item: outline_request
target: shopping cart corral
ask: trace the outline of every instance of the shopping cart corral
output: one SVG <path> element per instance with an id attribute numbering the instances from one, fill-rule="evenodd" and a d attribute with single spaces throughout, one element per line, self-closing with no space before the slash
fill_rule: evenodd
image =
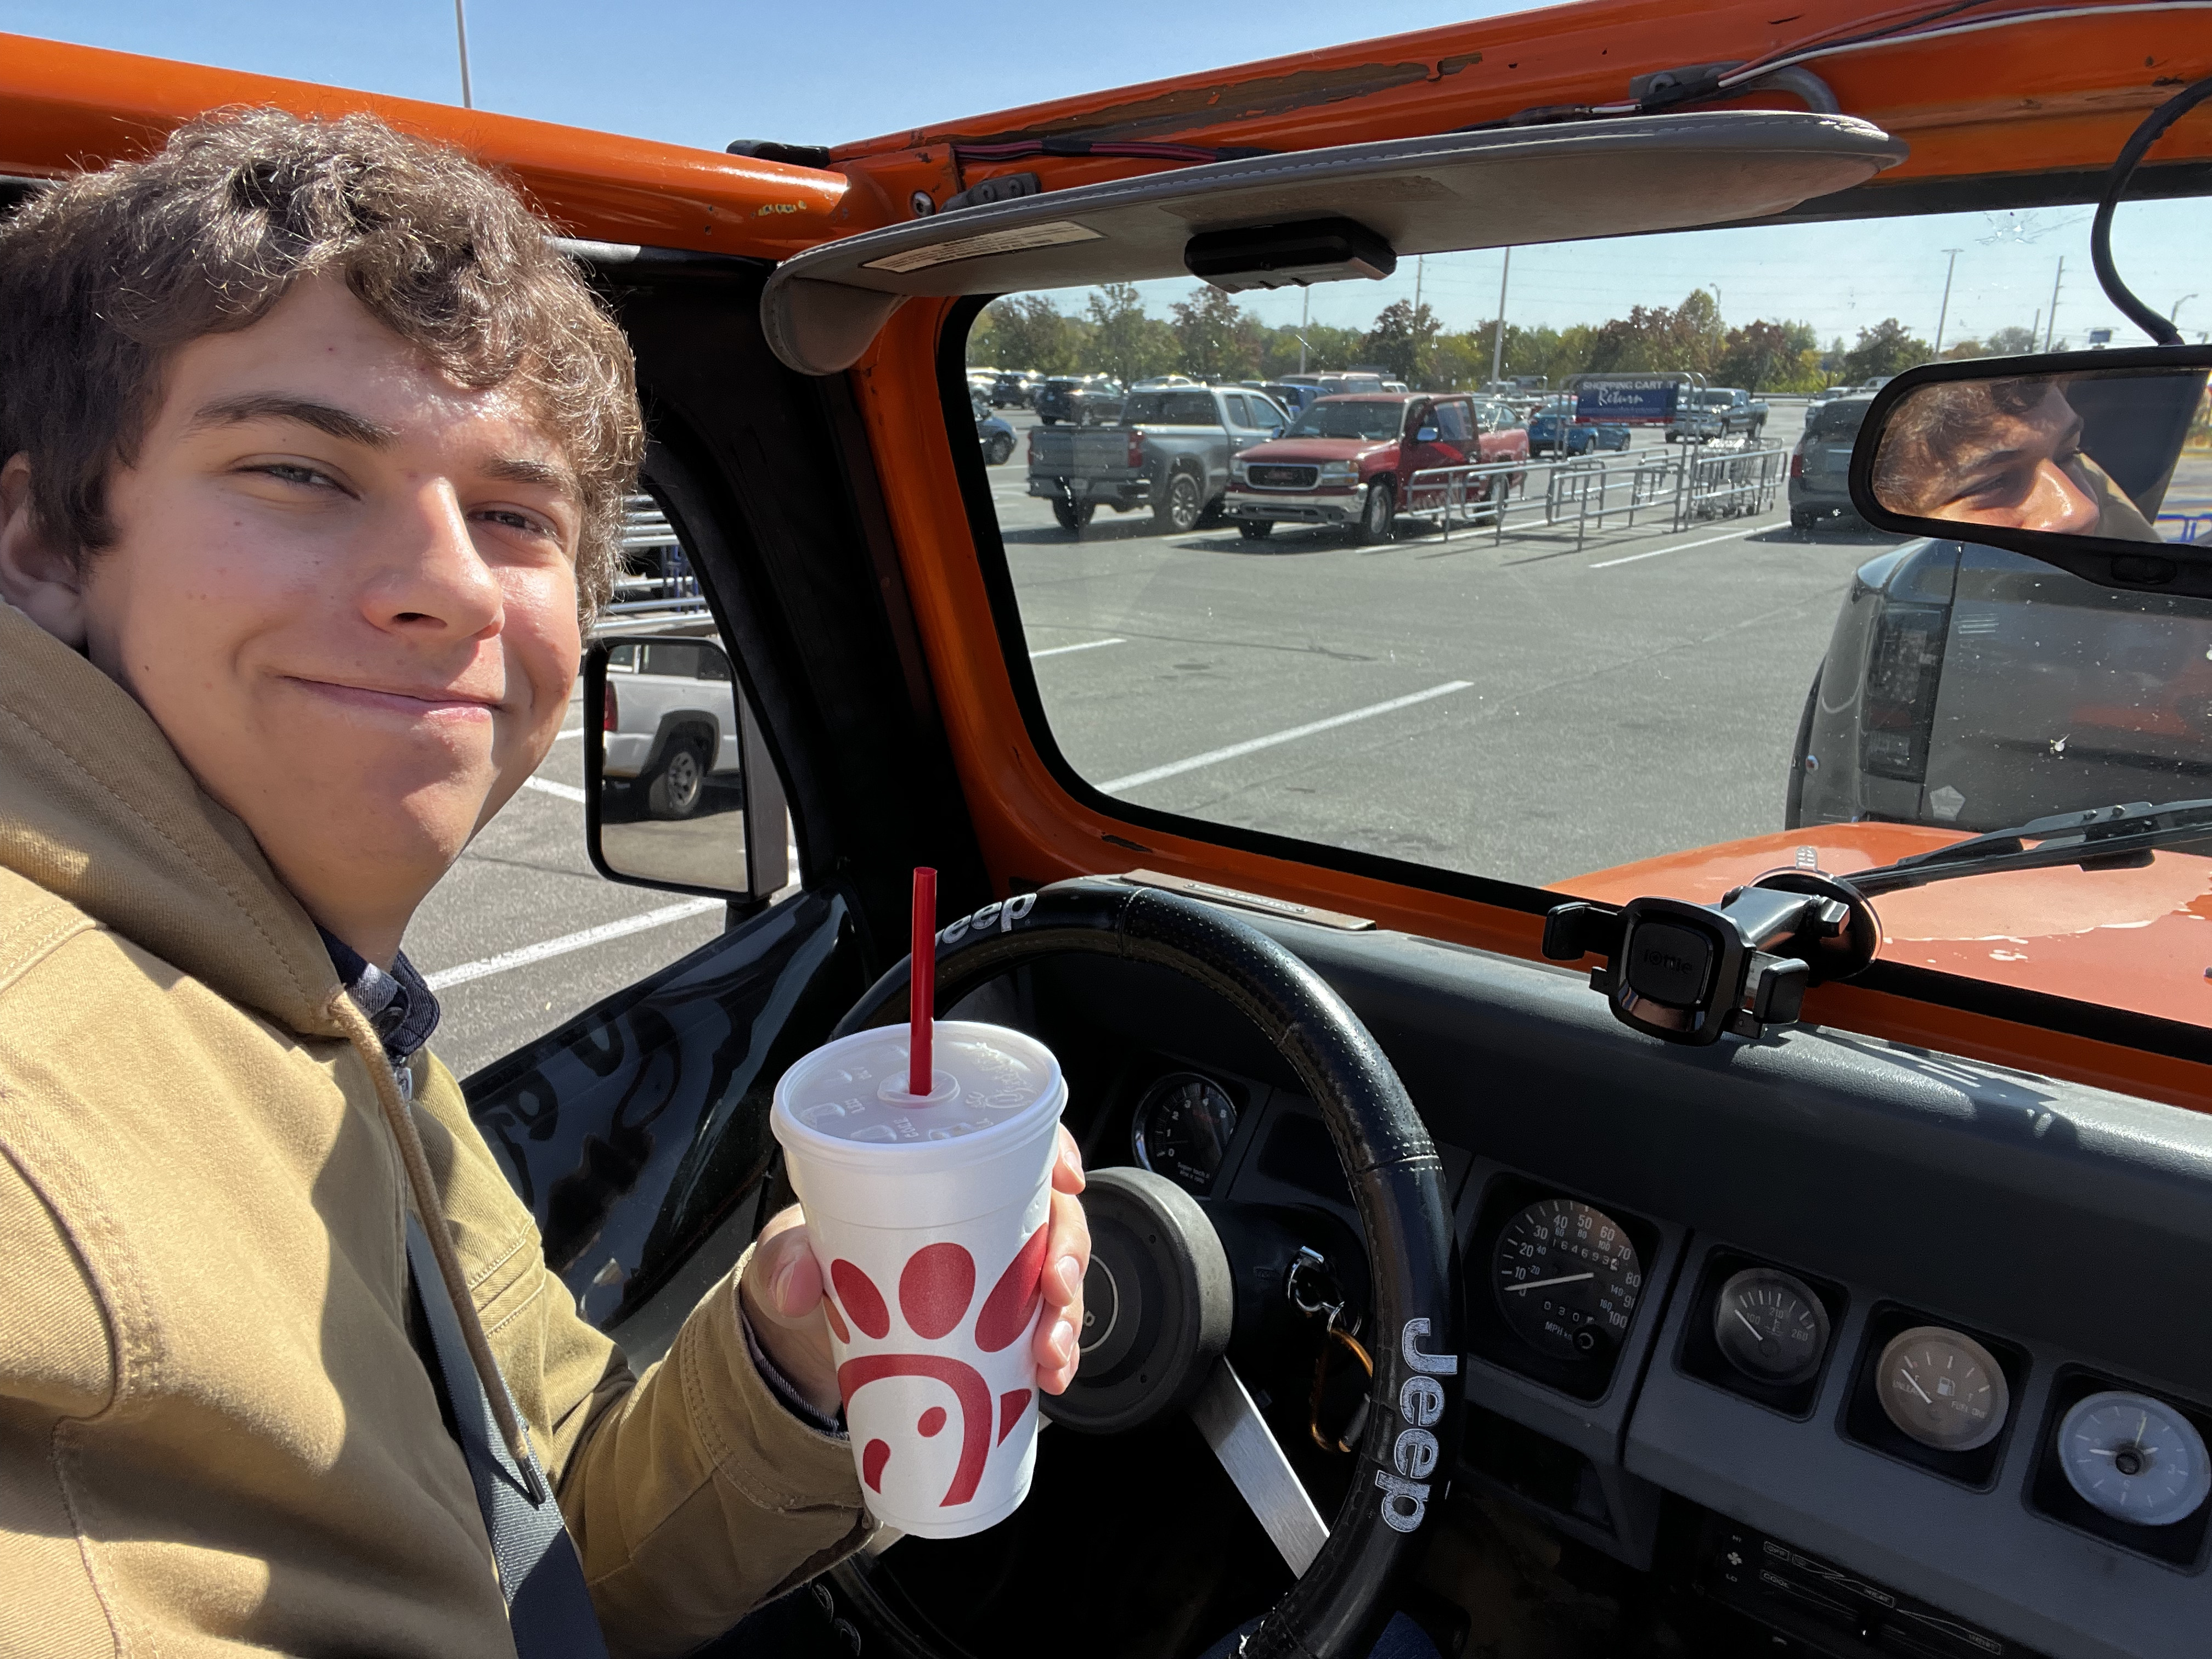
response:
<path id="1" fill-rule="evenodd" d="M 662 508 L 649 495 L 640 493 L 625 497 L 620 562 L 611 601 L 600 611 L 604 618 L 646 617 L 657 623 L 674 617 L 708 615 L 708 607 L 688 554 Z"/>
<path id="2" fill-rule="evenodd" d="M 1788 450 L 1739 439 L 1692 444 L 1662 453 L 1636 452 L 1423 470 L 1408 479 L 1402 514 L 1434 519 L 1447 538 L 1459 527 L 1487 528 L 1500 543 L 1508 533 L 1572 532 L 1578 548 L 1591 536 L 1664 519 L 1676 531 L 1705 520 L 1755 514 L 1773 509 L 1784 480 Z"/>

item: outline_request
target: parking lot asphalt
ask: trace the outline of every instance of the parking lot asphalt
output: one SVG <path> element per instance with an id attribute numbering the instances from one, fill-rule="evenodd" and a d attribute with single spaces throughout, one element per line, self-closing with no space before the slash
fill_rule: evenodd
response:
<path id="1" fill-rule="evenodd" d="M 1768 512 L 1674 527 L 1664 513 L 1576 544 L 1559 532 L 1458 530 L 1448 539 L 1409 519 L 1393 544 L 1362 549 L 1339 533 L 1283 527 L 1267 541 L 1246 542 L 1231 526 L 1160 536 L 1147 514 L 1102 515 L 1078 538 L 1026 492 L 1023 442 L 990 480 L 1041 695 L 1057 741 L 1076 771 L 1133 804 L 1535 884 L 1664 852 L 1778 829 L 1796 725 L 1853 570 L 1895 539 L 1863 531 L 1793 532 L 1783 498 Z M 568 734 L 419 912 L 406 945 L 447 1011 L 434 1048 L 463 1076 L 712 939 L 723 921 L 715 902 L 611 883 L 592 872 L 584 849 L 580 710 L 572 708 Z M 1786 448 L 1802 430 L 1802 405 L 1777 404 L 1765 438 Z M 1654 434 L 1639 434 L 1632 454 L 1665 451 Z M 1004 410 L 1023 438 L 1033 417 Z"/>
<path id="2" fill-rule="evenodd" d="M 1267 541 L 1245 541 L 1233 526 L 1158 536 L 1148 515 L 1100 516 L 1079 538 L 1060 529 L 1012 463 L 994 471 L 994 490 L 1042 704 L 1073 769 L 1113 795 L 1160 810 L 1536 885 L 1665 852 L 1778 830 L 1797 723 L 1854 568 L 1897 540 L 1858 528 L 1802 533 L 1789 527 L 1786 496 L 1760 514 L 1676 525 L 1664 512 L 1584 542 L 1559 531 L 1455 531 L 1449 539 L 1408 519 L 1392 544 L 1359 548 L 1340 533 L 1282 526 Z M 1802 405 L 1778 404 L 1764 438 L 1787 448 L 1802 431 Z M 1665 449 L 1655 434 L 1639 433 L 1631 457 Z"/>

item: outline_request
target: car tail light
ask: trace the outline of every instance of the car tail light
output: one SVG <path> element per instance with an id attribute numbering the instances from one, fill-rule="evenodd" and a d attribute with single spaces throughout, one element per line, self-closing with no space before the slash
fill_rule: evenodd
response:
<path id="1" fill-rule="evenodd" d="M 1038 428 L 1032 428 L 1027 438 L 1027 452 L 1030 463 L 1034 466 L 1036 458 L 1036 443 Z"/>
<path id="2" fill-rule="evenodd" d="M 1127 434 L 1125 465 L 1133 468 L 1140 467 L 1145 462 L 1144 443 L 1145 434 L 1139 430 L 1132 430 Z"/>
<path id="3" fill-rule="evenodd" d="M 605 683 L 604 686 L 602 728 L 604 732 L 613 732 L 618 730 L 618 702 L 617 688 L 612 683 Z"/>
<path id="4" fill-rule="evenodd" d="M 1800 479 L 1803 477 L 1805 459 L 1803 449 L 1800 447 L 1793 451 L 1790 461 L 1789 475 L 1791 479 Z"/>
<path id="5" fill-rule="evenodd" d="M 1864 773 L 1916 783 L 1924 781 L 1949 617 L 1949 607 L 1887 604 L 1874 628 L 1869 647 L 1861 721 L 1861 766 Z"/>

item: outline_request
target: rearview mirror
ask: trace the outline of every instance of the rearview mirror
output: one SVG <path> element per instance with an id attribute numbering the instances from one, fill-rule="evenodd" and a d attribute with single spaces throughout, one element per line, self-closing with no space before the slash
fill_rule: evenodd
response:
<path id="1" fill-rule="evenodd" d="M 786 804 L 779 778 L 723 647 L 711 638 L 671 635 L 597 640 L 585 661 L 586 820 L 588 856 L 603 875 L 629 884 L 723 896 L 743 904 L 763 902 L 788 883 L 789 866 Z"/>
<path id="2" fill-rule="evenodd" d="M 2212 424 L 2208 424 L 2206 387 L 2212 349 L 2161 347 L 2119 351 L 2088 351 L 1927 365 L 1896 377 L 1870 404 L 1853 453 L 1849 489 L 1860 515 L 1879 529 L 1982 543 L 2027 554 L 2103 586 L 2212 596 Z"/>

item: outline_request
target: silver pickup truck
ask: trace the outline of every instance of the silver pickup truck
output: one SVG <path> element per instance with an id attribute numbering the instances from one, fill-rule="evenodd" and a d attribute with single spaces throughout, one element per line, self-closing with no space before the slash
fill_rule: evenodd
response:
<path id="1" fill-rule="evenodd" d="M 1228 485 L 1230 456 L 1251 445 L 1280 435 L 1290 422 L 1282 410 L 1261 392 L 1241 387 L 1182 386 L 1139 389 L 1127 394 L 1119 426 L 1036 428 L 1030 432 L 1028 494 L 1049 500 L 1060 526 L 1079 532 L 1102 503 L 1121 514 L 1148 506 L 1162 531 L 1185 533 L 1218 508 Z"/>

